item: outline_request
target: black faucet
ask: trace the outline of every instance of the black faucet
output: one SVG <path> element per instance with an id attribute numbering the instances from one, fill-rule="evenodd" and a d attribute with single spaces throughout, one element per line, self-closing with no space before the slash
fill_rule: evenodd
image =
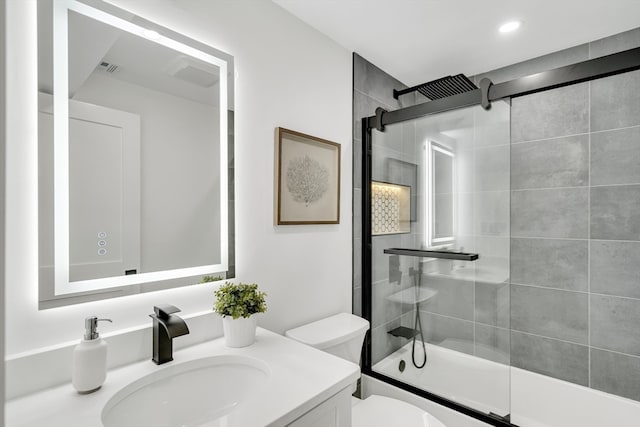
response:
<path id="1" fill-rule="evenodd" d="M 178 316 L 171 314 L 182 311 L 176 307 L 167 304 L 154 307 L 155 314 L 148 315 L 153 319 L 153 362 L 159 365 L 173 360 L 172 351 L 172 339 L 176 337 L 188 334 L 189 330 L 185 321 Z"/>

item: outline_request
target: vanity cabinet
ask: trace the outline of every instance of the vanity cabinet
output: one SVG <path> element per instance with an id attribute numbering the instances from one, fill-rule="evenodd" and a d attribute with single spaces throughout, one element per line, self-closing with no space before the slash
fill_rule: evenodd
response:
<path id="1" fill-rule="evenodd" d="M 347 387 L 312 409 L 288 425 L 288 427 L 351 427 L 351 387 Z"/>
<path id="2" fill-rule="evenodd" d="M 21 369 L 17 369 L 16 360 L 9 361 L 9 372 L 13 372 L 8 395 L 12 397 L 5 406 L 6 425 L 13 427 L 63 426 L 68 427 L 96 427 L 104 425 L 101 416 L 112 398 L 138 380 L 153 375 L 156 379 L 163 370 L 172 370 L 166 378 L 181 371 L 176 368 L 184 364 L 197 364 L 204 360 L 215 358 L 254 360 L 249 366 L 264 366 L 269 376 L 256 394 L 247 397 L 227 413 L 214 413 L 214 418 L 206 418 L 211 405 L 206 398 L 202 405 L 193 407 L 193 412 L 201 412 L 211 425 L 222 425 L 229 427 L 351 427 L 352 386 L 361 374 L 358 365 L 257 327 L 256 342 L 250 346 L 239 348 L 227 348 L 222 337 L 175 350 L 173 362 L 158 366 L 146 358 L 109 369 L 106 382 L 98 392 L 82 395 L 74 392 L 69 381 L 70 373 L 59 368 L 72 356 L 73 346 L 54 352 L 50 350 L 20 363 Z M 148 339 L 145 329 L 130 332 L 125 340 L 111 340 L 110 346 L 114 353 L 130 351 L 128 344 Z M 31 380 L 29 392 L 26 385 L 21 385 L 22 394 L 17 396 L 15 386 L 19 376 L 21 383 L 27 378 Z M 186 425 L 191 418 L 178 419 L 182 413 L 174 412 L 174 425 Z M 140 409 L 155 410 L 158 406 L 141 404 Z M 190 326 L 194 331 L 199 323 L 190 317 Z M 212 327 L 211 322 L 205 322 L 202 326 Z M 211 313 L 216 322 L 220 321 L 217 315 Z"/>

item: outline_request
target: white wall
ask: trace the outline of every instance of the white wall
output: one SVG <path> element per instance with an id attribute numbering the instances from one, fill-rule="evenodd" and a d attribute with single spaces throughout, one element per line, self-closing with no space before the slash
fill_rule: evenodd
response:
<path id="1" fill-rule="evenodd" d="M 120 0 L 114 2 L 161 24 L 233 54 L 236 61 L 236 252 L 238 280 L 258 282 L 268 293 L 269 312 L 261 320 L 261 325 L 278 332 L 307 321 L 340 311 L 349 311 L 351 306 L 351 54 L 267 0 L 208 1 Z M 147 323 L 153 304 L 167 302 L 182 308 L 187 314 L 209 309 L 212 303 L 212 287 L 203 285 L 42 311 L 37 310 L 37 193 L 36 122 L 37 80 L 35 63 L 36 53 L 36 9 L 34 0 L 10 0 L 7 12 L 8 101 L 7 170 L 7 332 L 7 354 L 13 354 L 79 338 L 83 328 L 83 317 L 93 314 L 114 319 L 114 324 L 103 326 L 103 333 Z M 274 131 L 275 126 L 282 126 L 342 143 L 341 196 L 341 225 L 277 227 L 273 226 L 273 183 Z"/>

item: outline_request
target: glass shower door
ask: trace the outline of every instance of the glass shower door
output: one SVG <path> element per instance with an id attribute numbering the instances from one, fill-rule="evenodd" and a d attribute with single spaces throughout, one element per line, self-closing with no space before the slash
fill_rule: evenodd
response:
<path id="1" fill-rule="evenodd" d="M 370 358 L 373 371 L 485 413 L 507 416 L 510 412 L 509 343 L 509 319 L 510 147 L 509 130 L 510 108 L 506 102 L 497 102 L 487 111 L 478 106 L 438 114 L 387 126 L 383 133 L 372 129 L 371 200 L 371 317 L 372 329 Z M 434 255 L 433 250 L 446 252 Z"/>

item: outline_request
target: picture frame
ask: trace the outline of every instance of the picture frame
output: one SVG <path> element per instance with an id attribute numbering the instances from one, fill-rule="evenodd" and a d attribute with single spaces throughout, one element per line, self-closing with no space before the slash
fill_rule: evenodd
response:
<path id="1" fill-rule="evenodd" d="M 284 128 L 278 126 L 276 130 L 275 144 L 275 180 L 276 186 L 275 217 L 277 225 L 334 224 L 339 224 L 340 216 L 340 167 L 341 147 L 338 143 Z"/>

